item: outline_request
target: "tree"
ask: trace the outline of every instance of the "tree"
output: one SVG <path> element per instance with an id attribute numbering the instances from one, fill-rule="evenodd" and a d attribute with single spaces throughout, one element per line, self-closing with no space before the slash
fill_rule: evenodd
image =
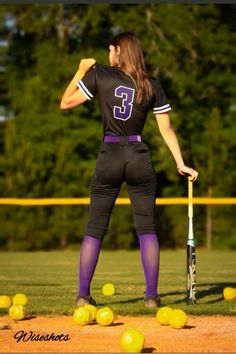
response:
<path id="1" fill-rule="evenodd" d="M 122 4 L 9 4 L 4 7 L 4 14 L 11 23 L 6 63 L 6 85 L 9 108 L 14 114 L 14 118 L 6 124 L 4 148 L 0 156 L 0 184 L 5 197 L 67 197 L 88 196 L 89 185 L 102 135 L 102 129 L 97 102 L 88 102 L 83 106 L 67 112 L 59 111 L 59 101 L 67 83 L 73 75 L 81 58 L 94 56 L 98 62 L 107 64 L 107 43 L 111 36 L 122 30 L 133 30 L 140 38 L 149 72 L 153 76 L 159 78 L 173 108 L 171 119 L 178 136 L 186 162 L 200 171 L 199 180 L 194 187 L 194 195 L 229 195 L 235 192 L 233 165 L 235 157 L 235 111 L 231 110 L 235 102 L 235 81 L 233 73 L 236 54 L 234 45 L 235 35 L 233 23 L 230 16 L 234 5 L 198 4 Z M 80 241 L 83 234 L 87 212 L 83 207 L 63 207 L 31 208 L 31 209 L 7 207 L 1 211 L 1 244 L 6 247 L 35 249 L 61 247 Z M 177 174 L 172 157 L 157 131 L 155 119 L 151 112 L 148 116 L 144 133 L 151 151 L 159 182 L 159 196 L 183 196 L 187 194 L 186 180 Z M 183 224 L 186 219 L 186 207 L 167 207 L 158 209 L 158 230 L 163 246 L 180 246 L 184 244 L 186 232 Z M 104 243 L 105 247 L 135 247 L 135 236 L 130 207 L 115 207 L 110 229 Z M 196 208 L 197 231 L 199 244 L 205 244 L 206 220 L 208 227 L 208 235 L 211 235 L 210 222 L 213 217 L 212 232 L 218 243 L 222 242 L 222 230 L 232 236 L 235 231 L 233 224 L 233 209 L 229 208 L 227 212 L 231 221 L 226 223 L 219 211 L 208 206 L 206 218 L 204 208 Z M 121 196 L 127 196 L 126 190 L 122 187 Z M 128 242 L 125 233 L 130 237 Z"/>

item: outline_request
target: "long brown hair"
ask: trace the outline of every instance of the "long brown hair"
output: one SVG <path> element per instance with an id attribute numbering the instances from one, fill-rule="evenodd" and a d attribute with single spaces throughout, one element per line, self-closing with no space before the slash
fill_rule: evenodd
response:
<path id="1" fill-rule="evenodd" d="M 122 32 L 114 37 L 110 42 L 109 45 L 113 45 L 117 50 L 117 46 L 121 47 L 119 56 L 118 65 L 122 70 L 132 78 L 135 84 L 137 91 L 136 102 L 140 103 L 145 95 L 149 98 L 152 94 L 152 88 L 150 80 L 149 81 L 148 76 L 144 61 L 143 54 L 139 39 L 131 32 Z"/>

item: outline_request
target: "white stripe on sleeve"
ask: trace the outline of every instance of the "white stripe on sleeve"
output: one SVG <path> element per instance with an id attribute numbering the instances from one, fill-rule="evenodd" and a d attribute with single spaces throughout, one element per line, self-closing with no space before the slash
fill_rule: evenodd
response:
<path id="1" fill-rule="evenodd" d="M 153 112 L 154 114 L 163 113 L 167 112 L 171 110 L 171 108 L 169 104 L 166 104 L 166 105 L 159 107 L 155 107 L 153 108 Z"/>
<path id="2" fill-rule="evenodd" d="M 81 79 L 78 83 L 77 81 L 77 86 L 83 93 L 86 97 L 86 98 L 90 100 L 90 99 L 94 97 L 91 92 L 90 92 L 82 81 Z"/>

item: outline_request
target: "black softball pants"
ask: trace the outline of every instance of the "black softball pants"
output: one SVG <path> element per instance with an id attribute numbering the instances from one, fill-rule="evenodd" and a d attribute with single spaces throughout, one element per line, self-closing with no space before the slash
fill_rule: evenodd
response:
<path id="1" fill-rule="evenodd" d="M 128 142 L 125 144 L 119 143 L 103 143 L 100 149 L 97 160 L 94 174 L 92 178 L 91 187 L 91 199 L 89 211 L 89 219 L 86 232 L 87 235 L 103 240 L 108 227 L 111 214 L 122 183 L 126 181 L 129 196 L 131 201 L 133 215 L 135 228 L 138 236 L 143 234 L 156 232 L 155 217 L 155 203 L 157 183 L 156 182 L 156 175 L 151 162 L 149 148 L 143 141 L 139 142 Z"/>

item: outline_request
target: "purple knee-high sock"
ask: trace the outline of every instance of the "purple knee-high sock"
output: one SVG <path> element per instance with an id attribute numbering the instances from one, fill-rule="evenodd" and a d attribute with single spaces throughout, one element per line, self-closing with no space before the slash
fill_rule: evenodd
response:
<path id="1" fill-rule="evenodd" d="M 139 239 L 141 258 L 145 277 L 146 285 L 146 289 L 145 296 L 157 296 L 157 290 L 159 270 L 159 244 L 157 236 L 154 232 L 153 234 L 145 234 L 139 235 Z"/>
<path id="2" fill-rule="evenodd" d="M 80 251 L 79 268 L 79 283 L 78 294 L 81 295 L 86 296 L 90 295 L 90 286 L 97 263 L 99 256 L 100 249 L 101 245 L 101 240 L 99 240 L 93 237 L 85 235 L 83 239 Z"/>

